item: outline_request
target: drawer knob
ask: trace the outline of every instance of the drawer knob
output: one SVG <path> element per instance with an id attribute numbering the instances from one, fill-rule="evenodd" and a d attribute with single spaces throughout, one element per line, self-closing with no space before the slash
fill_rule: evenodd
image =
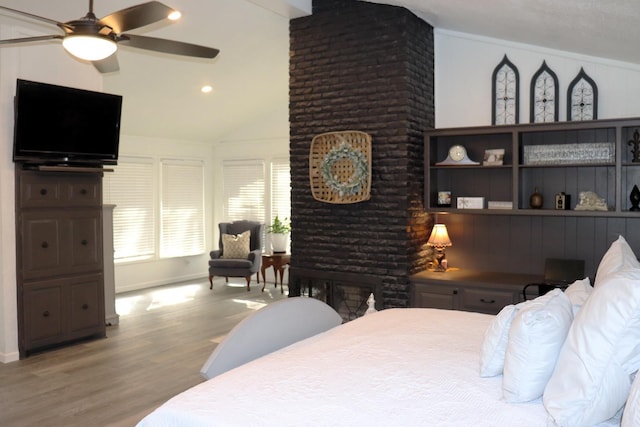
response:
<path id="1" fill-rule="evenodd" d="M 86 303 L 85 302 L 82 306 L 83 311 L 84 310 L 87 310 L 89 307 L 90 306 Z"/>
<path id="2" fill-rule="evenodd" d="M 47 310 L 45 310 L 42 314 L 43 318 L 44 316 L 45 318 L 50 316 L 50 312 Z"/>
<path id="3" fill-rule="evenodd" d="M 84 240 L 81 240 L 81 244 L 85 246 L 89 243 L 88 242 L 86 239 L 82 239 Z"/>
<path id="4" fill-rule="evenodd" d="M 43 196 L 47 194 L 47 190 L 46 188 L 42 188 L 41 190 L 40 188 L 40 194 Z"/>
<path id="5" fill-rule="evenodd" d="M 480 300 L 482 303 L 491 304 L 495 303 L 496 301 L 492 299 L 491 300 L 487 300 L 483 298 L 480 299 Z"/>
<path id="6" fill-rule="evenodd" d="M 80 191 L 80 192 L 82 195 L 86 195 L 88 193 L 86 189 L 84 188 L 83 187 Z"/>
<path id="7" fill-rule="evenodd" d="M 48 242 L 45 241 L 41 243 L 41 247 L 44 249 L 48 248 Z"/>

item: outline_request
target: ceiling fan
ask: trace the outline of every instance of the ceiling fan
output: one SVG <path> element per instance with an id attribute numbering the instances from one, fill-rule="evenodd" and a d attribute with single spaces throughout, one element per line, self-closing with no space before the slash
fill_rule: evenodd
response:
<path id="1" fill-rule="evenodd" d="M 106 73 L 118 71 L 119 67 L 115 53 L 118 44 L 157 52 L 201 58 L 213 58 L 219 53 L 218 49 L 176 41 L 124 33 L 165 19 L 176 20 L 181 16 L 179 12 L 157 1 L 151 1 L 120 10 L 102 18 L 98 19 L 93 12 L 93 0 L 89 0 L 89 11 L 84 17 L 64 23 L 7 7 L 0 6 L 0 10 L 5 10 L 57 26 L 63 31 L 64 35 L 48 35 L 0 40 L 1 45 L 57 39 L 61 39 L 64 47 L 69 53 L 81 59 L 91 61 L 99 72 Z"/>

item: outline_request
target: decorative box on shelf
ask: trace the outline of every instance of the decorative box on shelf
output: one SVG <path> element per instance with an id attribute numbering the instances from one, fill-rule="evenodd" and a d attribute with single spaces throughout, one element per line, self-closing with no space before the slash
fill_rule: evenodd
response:
<path id="1" fill-rule="evenodd" d="M 565 144 L 531 145 L 527 145 L 523 146 L 523 165 L 551 165 L 574 164 L 613 163 L 615 159 L 615 146 L 613 142 L 603 142 L 601 143 Z"/>
<path id="2" fill-rule="evenodd" d="M 484 209 L 484 197 L 457 197 L 457 209 Z"/>
<path id="3" fill-rule="evenodd" d="M 513 209 L 513 202 L 511 201 L 488 201 L 488 209 L 504 209 L 509 210 Z"/>

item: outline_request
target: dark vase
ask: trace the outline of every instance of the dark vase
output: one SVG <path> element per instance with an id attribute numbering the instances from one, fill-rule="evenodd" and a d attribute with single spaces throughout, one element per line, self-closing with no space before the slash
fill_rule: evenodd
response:
<path id="1" fill-rule="evenodd" d="M 543 197 L 541 193 L 539 193 L 537 187 L 536 187 L 533 194 L 530 197 L 530 207 L 534 209 L 538 209 L 542 208 L 543 204 Z"/>
<path id="2" fill-rule="evenodd" d="M 631 205 L 630 211 L 638 211 L 640 210 L 639 206 L 640 202 L 640 191 L 637 186 L 635 184 L 630 194 L 630 197 Z"/>

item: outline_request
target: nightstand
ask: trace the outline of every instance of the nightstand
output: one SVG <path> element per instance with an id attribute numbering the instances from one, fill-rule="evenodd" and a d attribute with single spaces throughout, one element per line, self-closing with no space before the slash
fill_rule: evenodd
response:
<path id="1" fill-rule="evenodd" d="M 477 271 L 460 269 L 446 272 L 424 271 L 410 277 L 410 282 L 412 286 L 412 307 L 449 309 L 478 312 L 490 314 L 497 314 L 504 306 L 517 303 L 522 301 L 522 288 L 529 283 L 538 283 L 542 280 L 542 276 L 525 274 Z"/>

